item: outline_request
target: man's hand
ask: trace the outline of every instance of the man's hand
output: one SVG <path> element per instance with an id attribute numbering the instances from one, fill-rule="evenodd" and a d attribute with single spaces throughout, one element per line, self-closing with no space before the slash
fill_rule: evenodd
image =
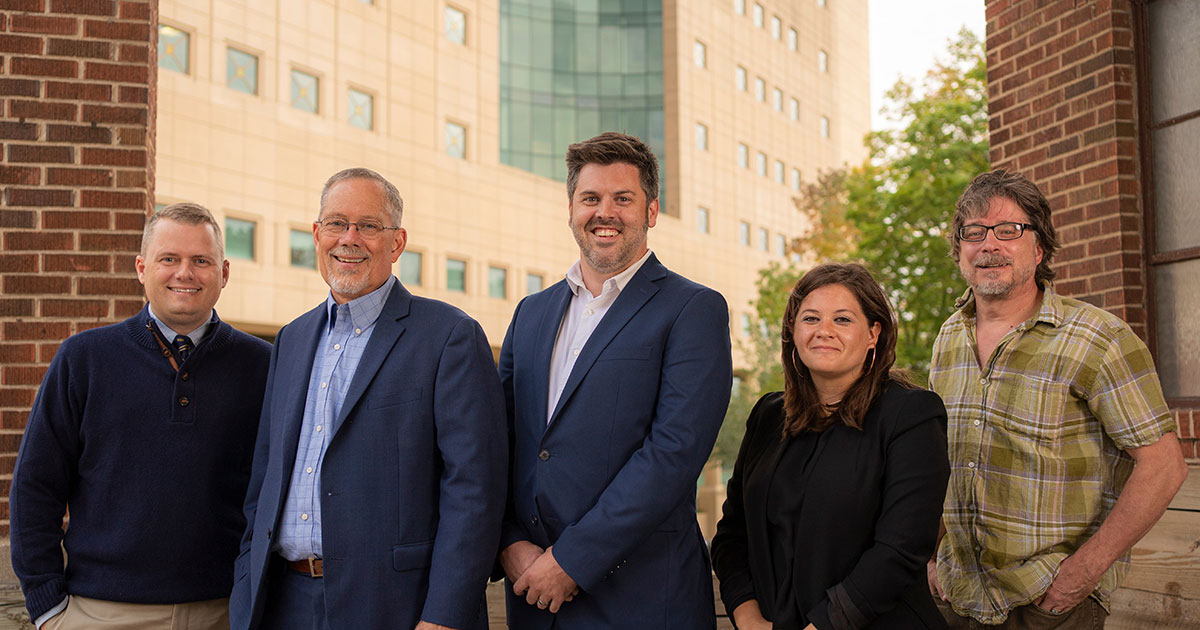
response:
<path id="1" fill-rule="evenodd" d="M 539 557 L 544 553 L 544 549 L 528 541 L 518 541 L 505 548 L 500 555 L 500 562 L 509 580 L 515 584 L 518 580 L 534 562 Z"/>
<path id="2" fill-rule="evenodd" d="M 927 579 L 931 595 L 943 601 L 947 599 L 944 591 L 940 584 L 937 573 L 936 558 L 931 558 L 927 564 Z"/>
<path id="3" fill-rule="evenodd" d="M 1059 567 L 1057 575 L 1046 592 L 1036 604 L 1053 614 L 1060 614 L 1072 609 L 1092 593 L 1108 566 L 1103 567 L 1098 571 L 1091 569 L 1075 554 L 1063 560 Z"/>
<path id="4" fill-rule="evenodd" d="M 773 624 L 765 619 L 762 614 L 757 599 L 752 599 L 739 604 L 731 614 L 736 626 L 740 630 L 772 630 Z"/>
<path id="5" fill-rule="evenodd" d="M 551 546 L 527 568 L 513 586 L 514 593 L 518 596 L 524 595 L 527 603 L 556 614 L 563 603 L 571 601 L 578 590 L 577 585 L 555 560 Z"/>
<path id="6" fill-rule="evenodd" d="M 421 621 L 415 626 L 414 630 L 456 630 L 450 627 L 437 624 L 430 623 L 425 621 Z"/>

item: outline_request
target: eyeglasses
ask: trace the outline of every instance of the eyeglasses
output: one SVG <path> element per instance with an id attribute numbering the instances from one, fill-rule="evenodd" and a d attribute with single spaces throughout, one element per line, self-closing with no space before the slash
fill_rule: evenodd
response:
<path id="1" fill-rule="evenodd" d="M 367 221 L 351 222 L 341 219 L 327 219 L 314 222 L 320 226 L 322 233 L 329 235 L 340 235 L 346 233 L 350 226 L 355 226 L 359 234 L 365 238 L 372 238 L 378 236 L 385 231 L 392 231 L 400 229 L 399 227 L 392 227 L 386 226 L 374 221 Z"/>
<path id="2" fill-rule="evenodd" d="M 991 226 L 983 225 L 965 225 L 960 227 L 957 234 L 960 240 L 968 242 L 980 242 L 986 240 L 987 232 L 991 230 L 998 240 L 1014 240 L 1020 238 L 1026 229 L 1036 230 L 1035 226 L 1027 223 L 1005 222 Z"/>

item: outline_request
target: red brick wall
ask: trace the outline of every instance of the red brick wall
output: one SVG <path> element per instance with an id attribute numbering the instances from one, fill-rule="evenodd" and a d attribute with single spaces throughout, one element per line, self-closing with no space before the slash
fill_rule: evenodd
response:
<path id="1" fill-rule="evenodd" d="M 992 166 L 1019 170 L 1034 180 L 1048 196 L 1063 247 L 1055 261 L 1058 291 L 1103 307 L 1126 320 L 1143 339 L 1147 334 L 1147 298 L 1145 287 L 1144 211 L 1139 168 L 1136 70 L 1133 17 L 1129 0 L 986 0 L 989 115 Z M 1175 409 L 1186 456 L 1193 460 L 1200 456 L 1196 438 L 1200 423 L 1200 409 Z"/>
<path id="2" fill-rule="evenodd" d="M 141 308 L 143 294 L 132 267 L 146 213 L 153 207 L 154 88 L 156 77 L 156 0 L 0 0 L 0 320 L 0 536 L 8 533 L 7 495 L 15 456 L 38 385 L 60 342 L 73 333 L 127 317 Z"/>

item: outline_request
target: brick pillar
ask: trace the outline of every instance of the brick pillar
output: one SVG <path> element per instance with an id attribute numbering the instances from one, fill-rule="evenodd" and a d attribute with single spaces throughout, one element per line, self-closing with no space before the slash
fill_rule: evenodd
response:
<path id="1" fill-rule="evenodd" d="M 142 308 L 142 292 L 133 267 L 146 214 L 153 207 L 154 89 L 156 77 L 157 0 L 0 0 L 0 243 L 0 507 L 0 536 L 8 535 L 8 490 L 16 452 L 39 383 L 60 342 L 71 334 L 128 317 Z"/>
<path id="2" fill-rule="evenodd" d="M 1147 335 L 1147 298 L 1145 291 L 1144 200 L 1140 177 L 1133 17 L 1129 0 L 986 0 L 989 119 L 992 166 L 1019 170 L 1034 180 L 1048 196 L 1060 237 L 1065 246 L 1056 257 L 1057 290 L 1100 306 L 1124 319 L 1143 340 Z M 1200 410 L 1175 408 L 1185 455 L 1194 461 L 1200 453 L 1191 416 L 1200 417 Z"/>

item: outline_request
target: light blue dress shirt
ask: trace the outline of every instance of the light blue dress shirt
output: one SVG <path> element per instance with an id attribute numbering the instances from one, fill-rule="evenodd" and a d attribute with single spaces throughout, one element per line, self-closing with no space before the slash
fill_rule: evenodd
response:
<path id="1" fill-rule="evenodd" d="M 329 325 L 318 345 L 308 388 L 294 466 L 274 548 L 286 560 L 297 560 L 322 556 L 320 497 L 320 478 L 323 459 L 350 384 L 384 305 L 396 280 L 393 275 L 373 292 L 340 305 L 330 295 L 325 303 L 329 313 Z"/>

